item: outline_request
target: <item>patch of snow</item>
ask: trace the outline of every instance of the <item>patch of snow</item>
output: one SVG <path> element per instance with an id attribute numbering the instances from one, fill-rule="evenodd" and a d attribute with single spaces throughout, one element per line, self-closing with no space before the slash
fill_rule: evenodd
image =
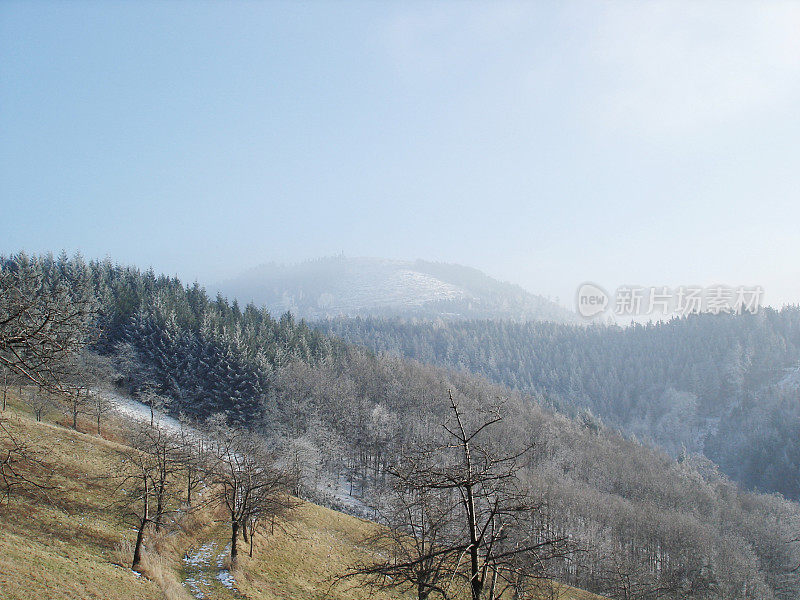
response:
<path id="1" fill-rule="evenodd" d="M 235 582 L 233 577 L 228 570 L 220 570 L 217 575 L 217 579 L 227 588 L 236 591 Z"/>
<path id="2" fill-rule="evenodd" d="M 188 588 L 195 598 L 201 600 L 206 599 L 213 588 L 212 574 L 221 584 L 232 591 L 236 591 L 234 576 L 227 570 L 223 568 L 225 558 L 230 551 L 230 543 L 221 552 L 216 541 L 204 543 L 199 549 L 185 555 L 183 561 L 189 571 L 184 580 L 184 586 Z M 217 573 L 213 574 L 215 564 Z"/>
<path id="3" fill-rule="evenodd" d="M 217 567 L 222 569 L 224 565 L 225 556 L 230 553 L 231 548 L 231 544 L 229 543 L 222 552 L 218 554 L 217 559 Z"/>
<path id="4" fill-rule="evenodd" d="M 101 390 L 95 390 L 91 393 L 102 395 L 113 407 L 115 412 L 136 421 L 149 423 L 151 418 L 149 406 L 132 398 L 113 391 Z M 172 433 L 179 433 L 183 427 L 180 422 L 159 410 L 155 410 L 154 415 L 155 420 L 162 427 Z"/>
<path id="5" fill-rule="evenodd" d="M 211 585 L 202 569 L 209 566 L 213 555 L 216 549 L 216 542 L 208 542 L 193 553 L 187 553 L 183 560 L 187 567 L 192 573 L 186 576 L 184 582 L 184 586 L 188 588 L 196 599 L 203 600 L 209 597 L 206 594 Z"/>
<path id="6" fill-rule="evenodd" d="M 184 586 L 188 587 L 193 596 L 199 600 L 203 600 L 207 598 L 200 586 L 208 587 L 209 585 L 206 581 L 198 581 L 193 577 L 187 576 L 184 582 Z"/>
<path id="7" fill-rule="evenodd" d="M 190 566 L 199 567 L 208 566 L 212 555 L 216 547 L 216 542 L 208 542 L 202 546 L 192 555 L 187 554 L 184 558 L 184 563 Z"/>
<path id="8" fill-rule="evenodd" d="M 330 508 L 355 516 L 362 518 L 374 518 L 374 510 L 366 504 L 359 498 L 350 494 L 350 483 L 345 476 L 340 476 L 337 481 L 331 477 L 322 477 L 317 481 L 315 489 L 311 490 L 312 498 L 309 500 L 325 505 Z"/>

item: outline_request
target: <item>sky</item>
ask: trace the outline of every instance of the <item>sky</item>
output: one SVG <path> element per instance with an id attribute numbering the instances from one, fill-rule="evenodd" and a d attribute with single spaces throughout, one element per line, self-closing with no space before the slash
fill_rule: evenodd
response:
<path id="1" fill-rule="evenodd" d="M 773 306 L 800 300 L 800 4 L 775 2 L 121 2 L 20 2 L 0 1 L 0 253 L 77 252 L 212 284 L 263 262 L 291 262 L 335 254 L 459 262 L 570 305 L 579 285 L 589 280 L 603 286 L 760 285 Z"/>

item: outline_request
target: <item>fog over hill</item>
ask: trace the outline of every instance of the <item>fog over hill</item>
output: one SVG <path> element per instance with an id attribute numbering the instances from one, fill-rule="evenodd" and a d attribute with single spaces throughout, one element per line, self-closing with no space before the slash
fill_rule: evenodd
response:
<path id="1" fill-rule="evenodd" d="M 375 258 L 349 258 L 341 256 L 318 259 L 291 265 L 266 264 L 250 270 L 217 286 L 222 294 L 241 303 L 264 305 L 275 315 L 290 311 L 299 317 L 311 320 L 340 316 L 392 316 L 457 319 L 478 318 L 536 321 L 577 322 L 576 314 L 541 296 L 531 294 L 519 286 L 494 279 L 476 269 L 460 265 L 430 262 L 422 260 L 406 261 Z"/>

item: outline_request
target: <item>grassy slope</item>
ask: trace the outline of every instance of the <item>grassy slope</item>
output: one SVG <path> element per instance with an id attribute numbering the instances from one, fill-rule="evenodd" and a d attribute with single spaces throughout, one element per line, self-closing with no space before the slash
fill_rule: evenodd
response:
<path id="1" fill-rule="evenodd" d="M 130 525 L 123 525 L 120 510 L 112 506 L 113 483 L 102 477 L 114 470 L 116 442 L 67 429 L 52 422 L 58 413 L 47 415 L 50 422 L 36 423 L 25 414 L 24 406 L 14 396 L 6 413 L 8 428 L 20 439 L 29 440 L 48 450 L 41 458 L 55 471 L 48 494 L 19 492 L 0 507 L 0 600 L 53 598 L 127 600 L 192 597 L 181 584 L 188 577 L 194 578 L 205 596 L 212 599 L 233 598 L 310 600 L 323 598 L 357 600 L 363 598 L 397 598 L 397 594 L 372 594 L 354 581 L 331 587 L 330 582 L 350 565 L 365 558 L 368 551 L 358 542 L 375 525 L 311 504 L 302 505 L 290 522 L 272 532 L 256 535 L 254 558 L 244 556 L 235 572 L 236 592 L 225 588 L 217 577 L 224 568 L 228 529 L 206 512 L 188 534 L 150 541 L 151 550 L 158 546 L 160 556 L 151 551 L 148 570 L 155 581 L 136 576 L 128 567 L 130 548 L 134 535 Z M 599 597 L 565 587 L 558 598 L 562 600 L 591 600 Z M 181 559 L 203 553 L 211 555 L 204 565 L 196 566 Z M 116 438 L 113 424 L 103 435 Z"/>
<path id="2" fill-rule="evenodd" d="M 42 497 L 31 494 L 16 494 L 0 507 L 0 599 L 74 598 L 141 599 L 162 597 L 159 587 L 153 582 L 137 577 L 130 569 L 114 563 L 122 562 L 117 550 L 120 541 L 130 538 L 132 532 L 121 524 L 119 516 L 106 510 L 111 498 L 94 479 L 107 471 L 113 456 L 114 443 L 70 431 L 52 424 L 35 423 L 25 418 L 11 418 L 9 428 L 18 439 L 28 440 L 51 449 L 42 459 L 56 468 L 51 484 L 57 487 Z"/>

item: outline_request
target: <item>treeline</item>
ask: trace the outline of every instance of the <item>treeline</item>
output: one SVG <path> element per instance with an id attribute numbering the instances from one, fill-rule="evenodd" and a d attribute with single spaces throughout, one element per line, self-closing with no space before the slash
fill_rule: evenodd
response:
<path id="1" fill-rule="evenodd" d="M 800 597 L 800 578 L 795 568 L 800 562 L 800 507 L 775 496 L 743 493 L 704 458 L 686 453 L 681 462 L 622 437 L 585 413 L 578 420 L 559 415 L 544 406 L 543 397 L 514 391 L 472 375 L 345 345 L 286 316 L 276 320 L 253 306 L 242 308 L 221 298 L 208 299 L 198 286 L 184 286 L 177 280 L 103 262 L 84 263 L 80 258 L 12 257 L 16 268 L 69 271 L 71 281 L 91 282 L 99 305 L 94 349 L 108 354 L 120 375 L 119 382 L 137 391 L 152 385 L 172 402 L 168 410 L 201 418 L 216 412 L 285 447 L 291 471 L 300 476 L 296 491 L 308 498 L 336 501 L 343 484 L 362 500 L 365 511 L 387 486 L 387 473 L 408 449 L 439 438 L 448 414 L 447 389 L 467 409 L 477 412 L 502 400 L 506 416 L 492 441 L 508 453 L 534 444 L 518 474 L 539 506 L 526 522 L 548 539 L 568 538 L 574 545 L 569 555 L 550 561 L 551 573 L 566 582 L 619 599 L 688 598 L 790 600 Z"/>
<path id="2" fill-rule="evenodd" d="M 542 394 L 550 404 L 569 415 L 589 411 L 607 424 L 663 448 L 675 458 L 686 452 L 701 452 L 722 466 L 725 472 L 748 488 L 779 492 L 793 499 L 800 498 L 800 420 L 797 397 L 800 356 L 800 308 L 787 307 L 779 311 L 767 309 L 756 315 L 697 315 L 665 322 L 624 328 L 601 326 L 582 327 L 542 322 L 517 323 L 497 321 L 425 322 L 370 318 L 342 319 L 319 323 L 320 330 L 372 349 L 476 374 L 522 391 Z"/>

